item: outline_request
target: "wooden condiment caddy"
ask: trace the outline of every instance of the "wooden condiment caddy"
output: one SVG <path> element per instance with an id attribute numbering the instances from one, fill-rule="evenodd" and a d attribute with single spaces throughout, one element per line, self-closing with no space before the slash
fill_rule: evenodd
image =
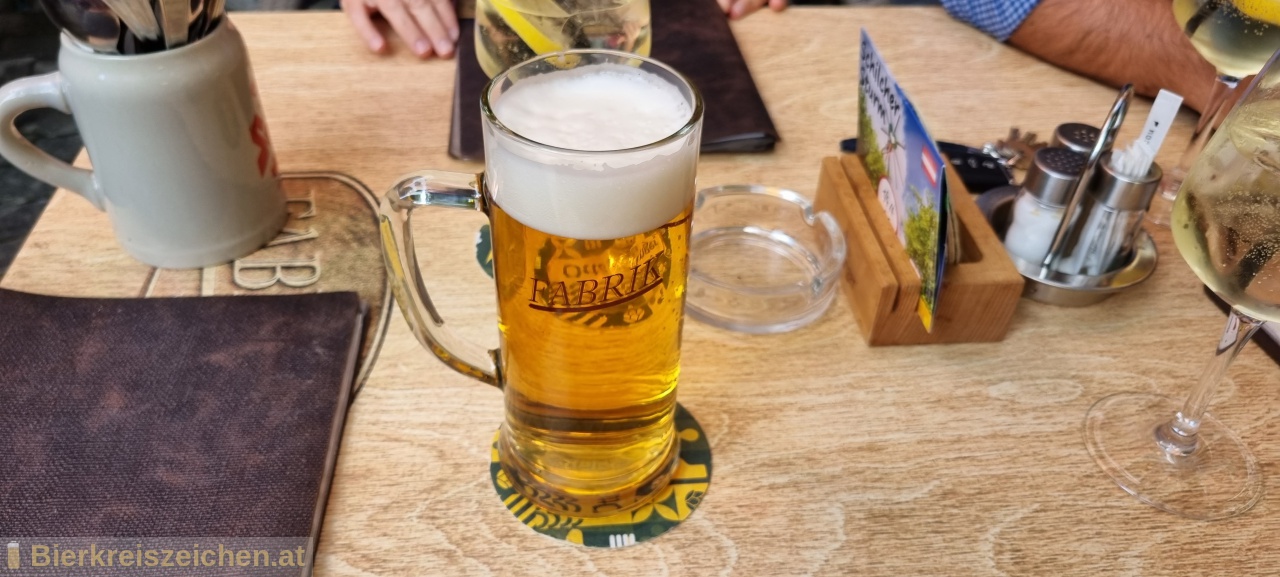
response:
<path id="1" fill-rule="evenodd" d="M 814 209 L 829 211 L 842 227 L 849 251 L 845 264 L 844 289 L 865 340 L 872 346 L 998 341 L 1004 338 L 1023 289 L 1024 281 L 964 185 L 949 166 L 946 170 L 948 191 L 960 230 L 962 261 L 946 266 L 932 333 L 926 331 L 916 309 L 922 283 L 887 218 L 860 158 L 853 154 L 824 158 Z"/>

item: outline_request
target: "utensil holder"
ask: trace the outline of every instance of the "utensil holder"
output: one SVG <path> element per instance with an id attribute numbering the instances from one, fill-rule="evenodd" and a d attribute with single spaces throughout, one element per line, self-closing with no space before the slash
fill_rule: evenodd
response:
<path id="1" fill-rule="evenodd" d="M 1047 255 L 1040 262 L 1030 262 L 1014 256 L 1009 257 L 1018 272 L 1027 280 L 1024 296 L 1036 301 L 1062 306 L 1085 306 L 1102 301 L 1119 291 L 1138 284 L 1150 276 L 1156 266 L 1157 252 L 1149 233 L 1142 231 L 1135 243 L 1132 256 L 1127 264 L 1097 275 L 1069 274 L 1061 271 L 1060 264 L 1073 250 L 1088 219 L 1088 191 L 1125 117 L 1134 92 L 1132 84 L 1121 88 L 1088 156 L 1084 169 L 1079 176 Z M 1007 223 L 995 223 L 1002 240 Z"/>

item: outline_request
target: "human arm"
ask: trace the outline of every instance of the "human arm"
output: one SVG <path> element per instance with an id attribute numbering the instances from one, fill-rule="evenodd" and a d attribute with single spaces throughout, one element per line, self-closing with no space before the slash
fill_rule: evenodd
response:
<path id="1" fill-rule="evenodd" d="M 1208 103 L 1215 73 L 1213 66 L 1197 53 L 1175 22 L 1169 0 L 1042 0 L 1008 38 L 1008 43 L 1034 56 L 1063 68 L 1115 86 L 1133 82 L 1139 95 L 1154 96 L 1162 87 L 1182 95 L 1186 105 L 1201 112 Z"/>
<path id="2" fill-rule="evenodd" d="M 373 22 L 373 15 L 380 13 L 397 35 L 401 37 L 413 52 L 422 59 L 436 55 L 447 57 L 453 55 L 459 32 L 457 16 L 451 0 L 347 0 L 342 3 L 342 8 L 359 34 L 373 52 L 384 52 L 387 46 L 386 38 Z"/>
<path id="3" fill-rule="evenodd" d="M 739 19 L 763 7 L 767 4 L 771 10 L 776 12 L 785 9 L 788 4 L 788 0 L 717 0 L 723 11 L 732 19 Z"/>

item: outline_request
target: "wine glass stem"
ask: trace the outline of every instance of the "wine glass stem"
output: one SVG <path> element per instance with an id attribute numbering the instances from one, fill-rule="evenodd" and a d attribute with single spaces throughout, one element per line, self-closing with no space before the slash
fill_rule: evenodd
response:
<path id="1" fill-rule="evenodd" d="M 1190 456 L 1198 447 L 1198 432 L 1202 418 L 1212 400 L 1213 393 L 1235 357 L 1264 322 L 1232 309 L 1221 339 L 1214 355 L 1185 401 L 1182 409 L 1168 422 L 1158 427 L 1155 432 L 1157 443 L 1172 459 Z"/>
<path id="2" fill-rule="evenodd" d="M 1239 82 L 1238 78 L 1225 75 L 1218 75 L 1211 93 L 1209 103 L 1200 117 L 1190 143 L 1181 156 L 1178 164 L 1161 183 L 1161 194 L 1170 200 L 1174 199 L 1191 166 L 1204 148 L 1225 115 L 1230 109 L 1231 97 Z"/>

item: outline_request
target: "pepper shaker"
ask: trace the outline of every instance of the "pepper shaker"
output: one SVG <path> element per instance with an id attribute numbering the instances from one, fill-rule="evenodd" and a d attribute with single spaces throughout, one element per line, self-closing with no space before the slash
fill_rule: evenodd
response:
<path id="1" fill-rule="evenodd" d="M 1101 133 L 1100 129 L 1090 125 L 1075 122 L 1061 124 L 1055 129 L 1049 146 L 1064 147 L 1086 155 L 1094 148 Z M 1112 143 L 1108 142 L 1108 149 Z"/>
<path id="2" fill-rule="evenodd" d="M 1131 256 L 1145 214 L 1163 176 L 1161 168 L 1152 162 L 1145 175 L 1136 178 L 1117 169 L 1112 163 L 1114 152 L 1109 152 L 1102 159 L 1099 172 L 1088 188 L 1088 202 L 1085 223 L 1077 240 L 1058 266 L 1059 272 L 1096 276 L 1112 271 L 1125 265 Z"/>

